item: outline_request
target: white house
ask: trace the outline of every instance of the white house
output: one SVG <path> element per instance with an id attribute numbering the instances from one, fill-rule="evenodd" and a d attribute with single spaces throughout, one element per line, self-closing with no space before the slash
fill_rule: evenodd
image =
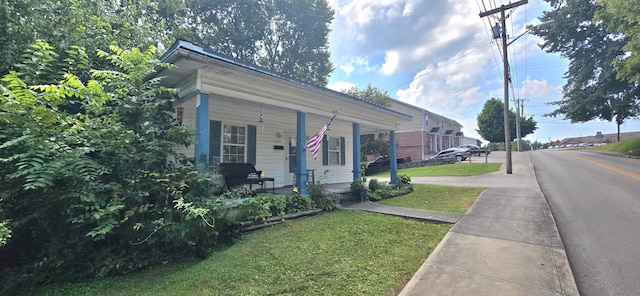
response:
<path id="1" fill-rule="evenodd" d="M 360 147 L 360 134 L 387 131 L 391 134 L 391 156 L 395 155 L 395 131 L 400 123 L 410 121 L 412 116 L 269 70 L 201 47 L 185 41 L 177 41 L 160 59 L 176 66 L 171 69 L 160 70 L 155 76 L 163 77 L 162 85 L 179 89 L 179 100 L 174 104 L 183 124 L 194 126 L 197 132 L 196 145 L 183 152 L 198 159 L 202 170 L 223 162 L 244 162 L 254 164 L 257 169 L 265 171 L 265 176 L 275 178 L 275 187 L 296 185 L 304 195 L 308 193 L 305 182 L 312 171 L 317 181 L 324 183 L 340 183 L 353 181 L 362 178 Z M 329 118 L 338 114 L 329 126 L 317 159 L 313 159 L 305 147 L 306 141 L 323 127 Z M 397 182 L 397 168 L 393 165 L 391 183 Z"/>

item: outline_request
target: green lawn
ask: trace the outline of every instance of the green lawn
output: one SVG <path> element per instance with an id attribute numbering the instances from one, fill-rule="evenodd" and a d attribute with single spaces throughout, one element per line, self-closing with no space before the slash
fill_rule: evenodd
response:
<path id="1" fill-rule="evenodd" d="M 449 224 L 434 224 L 384 215 L 355 211 L 341 210 L 305 219 L 287 221 L 283 224 L 258 231 L 249 235 L 229 248 L 215 253 L 208 259 L 198 262 L 165 265 L 139 274 L 76 284 L 50 292 L 44 295 L 279 295 L 395 295 L 403 288 L 414 273 L 451 228 Z"/>
<path id="2" fill-rule="evenodd" d="M 617 143 L 613 143 L 602 146 L 590 147 L 589 150 L 599 150 L 612 151 L 621 153 L 634 156 L 640 156 L 640 138 L 636 138 Z"/>
<path id="3" fill-rule="evenodd" d="M 484 189 L 480 188 L 472 188 L 454 187 L 431 185 L 425 185 L 413 184 L 414 191 L 409 194 L 379 201 L 378 203 L 393 206 L 436 211 L 460 214 L 464 214 L 469 209 L 476 199 Z"/>
<path id="4" fill-rule="evenodd" d="M 357 211 L 341 210 L 308 218 L 288 221 L 282 224 L 254 232 L 228 248 L 214 253 L 210 258 L 201 261 L 161 266 L 133 275 L 73 284 L 43 293 L 47 295 L 395 295 L 400 291 L 453 225 L 446 224 L 434 224 L 384 215 Z M 464 188 L 413 184 L 415 191 L 407 195 L 385 200 L 379 203 L 397 206 L 455 213 L 465 213 L 483 189 L 476 188 Z M 413 176 L 465 176 L 482 174 L 499 170 L 501 164 L 476 164 L 461 163 L 402 170 L 398 173 Z"/>
<path id="5" fill-rule="evenodd" d="M 432 176 L 471 176 L 484 174 L 497 171 L 499 170 L 502 164 L 498 163 L 468 163 L 462 162 L 462 163 L 439 165 L 402 169 L 398 170 L 398 174 L 407 175 L 411 177 Z M 386 178 L 390 178 L 389 172 L 383 172 L 368 176 L 366 178 L 376 178 L 374 177 Z"/>

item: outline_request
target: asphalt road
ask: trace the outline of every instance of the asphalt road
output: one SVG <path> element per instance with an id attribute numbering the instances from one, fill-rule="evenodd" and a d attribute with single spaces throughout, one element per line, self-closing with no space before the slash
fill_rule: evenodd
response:
<path id="1" fill-rule="evenodd" d="M 621 295 L 640 295 L 640 160 L 592 153 L 576 150 L 537 151 L 530 153 L 540 187 L 547 199 L 561 235 L 579 292 L 584 296 Z"/>

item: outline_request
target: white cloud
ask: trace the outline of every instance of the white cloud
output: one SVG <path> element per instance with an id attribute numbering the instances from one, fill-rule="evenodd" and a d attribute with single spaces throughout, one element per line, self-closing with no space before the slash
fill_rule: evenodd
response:
<path id="1" fill-rule="evenodd" d="M 476 51 L 467 53 L 460 53 L 447 60 L 441 62 L 427 67 L 415 75 L 413 81 L 407 89 L 402 89 L 397 92 L 399 100 L 403 101 L 432 110 L 436 112 L 441 111 L 449 113 L 455 112 L 462 113 L 474 107 L 474 104 L 483 99 L 484 97 L 480 90 L 480 85 L 482 85 L 482 81 L 477 81 L 479 77 L 487 72 L 486 67 L 491 64 L 491 57 L 483 51 Z"/>
<path id="2" fill-rule="evenodd" d="M 337 81 L 330 88 L 339 90 L 357 85 L 362 86 L 368 84 L 388 90 L 398 99 L 446 116 L 463 124 L 465 135 L 475 135 L 476 119 L 486 100 L 492 97 L 502 99 L 504 94 L 501 55 L 490 31 L 495 22 L 493 17 L 479 17 L 479 13 L 494 7 L 479 7 L 476 1 L 381 0 L 328 0 L 336 13 L 330 36 L 330 48 L 333 62 L 339 70 L 334 72 L 332 78 Z M 558 100 L 562 97 L 560 85 L 565 83 L 562 77 L 566 67 L 566 62 L 561 62 L 561 57 L 545 53 L 537 46 L 541 41 L 533 35 L 525 34 L 508 47 L 512 78 L 518 87 L 515 91 L 518 97 L 530 99 L 525 109 L 532 114 L 542 114 L 550 112 L 550 108 L 545 102 Z M 516 37 L 526 31 L 526 24 L 538 24 L 537 17 L 550 7 L 542 0 L 530 0 L 526 6 L 518 7 L 508 19 L 507 28 L 509 36 Z"/>
<path id="3" fill-rule="evenodd" d="M 355 69 L 355 68 L 352 63 L 348 63 L 350 64 L 343 65 L 339 67 L 342 70 L 348 75 L 352 73 Z"/>
<path id="4" fill-rule="evenodd" d="M 385 61 L 380 71 L 382 74 L 386 75 L 390 75 L 394 73 L 398 66 L 398 64 L 400 59 L 399 54 L 397 51 L 387 51 L 385 55 Z"/>
<path id="5" fill-rule="evenodd" d="M 527 78 L 522 84 L 518 91 L 520 95 L 526 98 L 535 98 L 548 99 L 552 98 L 555 99 L 561 96 L 561 86 L 553 86 L 549 84 L 546 80 L 539 80 L 535 79 Z"/>
<path id="6" fill-rule="evenodd" d="M 332 84 L 328 85 L 327 84 L 327 88 L 337 91 L 341 91 L 340 92 L 347 89 L 351 89 L 351 88 L 356 86 L 355 84 L 350 82 L 339 81 Z"/>

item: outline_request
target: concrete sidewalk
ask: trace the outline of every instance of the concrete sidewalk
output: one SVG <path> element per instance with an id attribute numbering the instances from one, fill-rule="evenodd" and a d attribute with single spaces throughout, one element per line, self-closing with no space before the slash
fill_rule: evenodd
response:
<path id="1" fill-rule="evenodd" d="M 545 198 L 539 188 L 528 152 L 514 152 L 512 156 L 513 174 L 507 175 L 504 167 L 498 172 L 472 177 L 413 177 L 411 183 L 477 187 L 487 188 L 479 197 L 468 212 L 456 222 L 454 226 L 415 274 L 399 295 L 579 295 L 556 225 Z M 493 152 L 488 159 L 495 162 L 504 162 L 505 156 L 504 152 Z"/>

